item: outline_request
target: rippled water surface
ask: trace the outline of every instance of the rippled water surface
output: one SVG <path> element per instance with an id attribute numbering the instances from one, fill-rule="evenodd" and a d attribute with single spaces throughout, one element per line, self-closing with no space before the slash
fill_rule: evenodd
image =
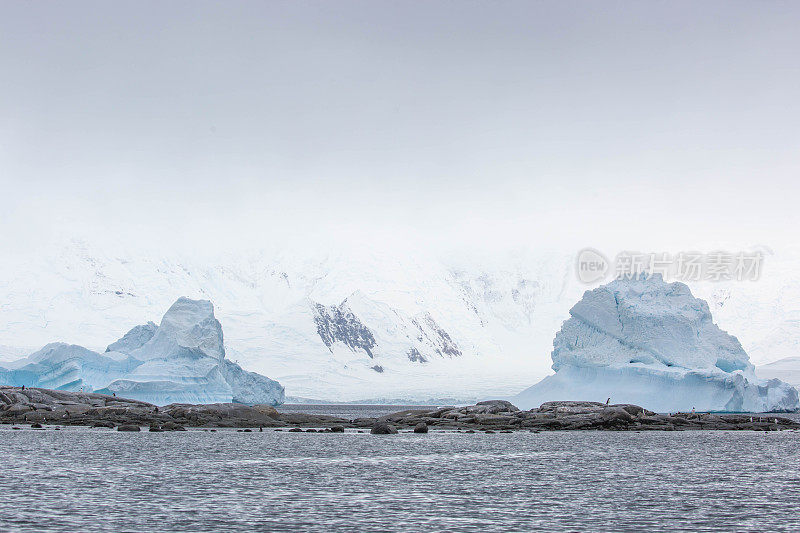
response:
<path id="1" fill-rule="evenodd" d="M 4 425 L 0 430 L 2 497 L 0 501 L 0 531 L 410 531 L 538 531 L 567 530 L 610 531 L 672 530 L 729 531 L 800 531 L 800 432 L 757 433 L 753 432 L 573 432 L 490 434 L 429 433 L 374 436 L 366 433 L 320 434 L 278 432 L 192 431 L 177 433 L 121 433 L 105 429 L 76 428 L 14 431 Z"/>

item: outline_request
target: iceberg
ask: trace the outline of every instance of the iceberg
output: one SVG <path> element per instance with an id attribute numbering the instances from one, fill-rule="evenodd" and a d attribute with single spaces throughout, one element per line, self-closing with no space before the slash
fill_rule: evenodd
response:
<path id="1" fill-rule="evenodd" d="M 233 402 L 276 405 L 284 402 L 284 388 L 277 382 L 259 374 L 243 370 L 239 365 L 226 359 L 221 323 L 215 318 L 212 302 L 205 300 L 193 300 L 183 297 L 173 303 L 157 327 L 153 322 L 135 327 L 107 348 L 102 354 L 80 346 L 54 342 L 27 357 L 0 368 L 0 384 L 113 394 L 161 405 L 172 403 L 218 403 Z"/>
<path id="2" fill-rule="evenodd" d="M 665 283 L 659 274 L 628 279 L 618 279 L 584 294 L 582 299 L 570 310 L 570 318 L 564 322 L 553 343 L 552 360 L 555 373 L 517 395 L 511 401 L 523 408 L 534 408 L 547 401 L 580 400 L 606 401 L 609 397 L 614 403 L 633 403 L 661 412 L 697 410 L 708 411 L 790 411 L 800 408 L 797 389 L 777 379 L 759 380 L 747 354 L 737 339 L 714 325 L 707 303 L 693 296 L 688 286 L 682 283 Z"/>

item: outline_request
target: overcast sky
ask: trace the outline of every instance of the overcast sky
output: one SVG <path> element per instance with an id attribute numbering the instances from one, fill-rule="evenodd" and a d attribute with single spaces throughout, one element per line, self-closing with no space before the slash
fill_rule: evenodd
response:
<path id="1" fill-rule="evenodd" d="M 305 240 L 454 242 L 483 247 L 560 242 L 573 245 L 679 249 L 719 240 L 782 246 L 797 239 L 800 161 L 800 3 L 794 2 L 229 2 L 27 2 L 2 0 L 0 10 L 0 222 L 6 250 L 63 235 L 211 246 L 256 246 L 260 241 Z"/>

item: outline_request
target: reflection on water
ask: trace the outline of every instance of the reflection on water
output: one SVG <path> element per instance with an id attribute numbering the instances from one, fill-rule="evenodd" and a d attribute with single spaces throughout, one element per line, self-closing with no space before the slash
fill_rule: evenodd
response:
<path id="1" fill-rule="evenodd" d="M 373 436 L 365 433 L 319 434 L 277 432 L 195 431 L 176 433 L 119 433 L 111 430 L 82 428 L 13 431 L 4 425 L 0 429 L 3 497 L 0 501 L 0 530 L 52 531 L 356 531 L 524 531 L 580 530 L 603 531 L 677 530 L 730 531 L 800 531 L 800 432 L 757 433 L 753 432 L 574 432 L 491 434 L 432 433 L 424 435 Z"/>

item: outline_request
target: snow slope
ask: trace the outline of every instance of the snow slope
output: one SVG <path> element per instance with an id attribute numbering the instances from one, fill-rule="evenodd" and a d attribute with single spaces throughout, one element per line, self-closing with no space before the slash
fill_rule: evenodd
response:
<path id="1" fill-rule="evenodd" d="M 456 398 L 466 400 L 516 392 L 548 372 L 546 361 L 535 354 L 546 353 L 551 337 L 569 307 L 562 293 L 583 291 L 571 272 L 570 254 L 476 263 L 457 259 L 447 263 L 426 255 L 402 255 L 350 250 L 308 255 L 281 251 L 221 256 L 205 259 L 157 254 L 158 258 L 122 250 L 96 249 L 77 242 L 25 260 L 0 276 L 0 340 L 1 344 L 29 346 L 56 340 L 88 346 L 105 346 L 109 339 L 125 335 L 124 324 L 142 324 L 181 295 L 213 301 L 216 314 L 224 324 L 228 357 L 243 367 L 280 380 L 290 396 L 336 400 L 418 400 Z"/>
<path id="2" fill-rule="evenodd" d="M 583 400 L 602 401 L 609 397 L 616 403 L 636 403 L 658 411 L 701 410 L 749 411 L 791 410 L 800 408 L 797 390 L 778 380 L 760 381 L 756 378 L 755 369 L 738 340 L 714 325 L 707 303 L 695 297 L 684 283 L 665 283 L 658 273 L 651 277 L 617 280 L 586 293 L 570 311 L 571 318 L 564 322 L 553 343 L 552 361 L 555 373 L 516 396 L 512 402 L 526 409 L 552 400 Z"/>
<path id="3" fill-rule="evenodd" d="M 574 271 L 574 251 L 527 250 L 488 256 L 465 253 L 380 252 L 370 249 L 326 249 L 322 243 L 311 254 L 307 250 L 267 249 L 236 253 L 130 250 L 125 243 L 100 247 L 78 241 L 42 246 L 35 255 L 10 255 L 0 265 L 0 355 L 31 353 L 30 347 L 60 341 L 102 351 L 110 339 L 122 338 L 130 324 L 146 324 L 181 296 L 213 301 L 216 315 L 224 325 L 227 358 L 247 369 L 270 376 L 285 386 L 287 396 L 341 401 L 454 399 L 461 401 L 513 395 L 549 374 L 553 337 L 587 287 L 577 281 Z M 767 256 L 761 281 L 691 284 L 694 292 L 708 301 L 721 328 L 735 332 L 756 364 L 791 356 L 800 338 L 800 327 L 790 318 L 800 311 L 800 283 L 796 282 L 800 253 Z M 147 325 L 131 337 L 149 334 Z"/>
<path id="4" fill-rule="evenodd" d="M 799 389 L 800 389 L 800 356 L 796 357 L 789 357 L 764 365 L 758 367 L 757 372 L 758 376 L 763 379 L 780 379 Z"/>

